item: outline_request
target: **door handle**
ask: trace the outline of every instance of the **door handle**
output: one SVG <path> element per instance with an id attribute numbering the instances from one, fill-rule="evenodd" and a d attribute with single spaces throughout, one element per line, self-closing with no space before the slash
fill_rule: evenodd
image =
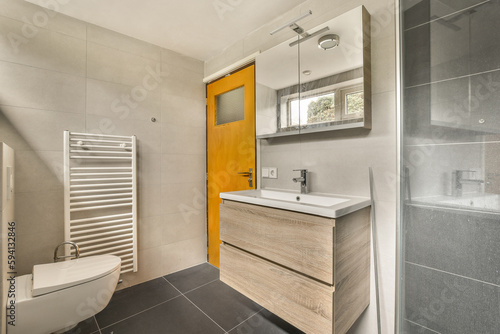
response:
<path id="1" fill-rule="evenodd" d="M 251 168 L 250 167 L 248 172 L 238 172 L 239 175 L 243 176 L 248 177 L 249 187 L 253 187 L 253 169 Z"/>

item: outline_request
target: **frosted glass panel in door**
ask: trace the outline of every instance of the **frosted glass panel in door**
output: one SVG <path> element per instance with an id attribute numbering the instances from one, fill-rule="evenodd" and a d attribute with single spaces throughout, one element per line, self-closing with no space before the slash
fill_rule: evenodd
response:
<path id="1" fill-rule="evenodd" d="M 220 125 L 237 121 L 244 120 L 244 86 L 243 86 L 219 95 L 216 98 L 216 125 Z"/>

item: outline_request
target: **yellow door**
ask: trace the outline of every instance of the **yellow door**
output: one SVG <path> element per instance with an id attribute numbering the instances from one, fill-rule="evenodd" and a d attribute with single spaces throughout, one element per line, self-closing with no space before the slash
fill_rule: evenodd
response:
<path id="1" fill-rule="evenodd" d="M 255 188 L 255 97 L 254 64 L 208 85 L 207 90 L 207 158 L 208 188 L 208 261 L 219 268 L 219 247 L 220 243 L 219 224 L 219 205 L 221 201 L 219 196 L 220 192 L 243 190 Z M 253 183 L 250 187 L 248 171 L 251 167 L 253 174 Z"/>

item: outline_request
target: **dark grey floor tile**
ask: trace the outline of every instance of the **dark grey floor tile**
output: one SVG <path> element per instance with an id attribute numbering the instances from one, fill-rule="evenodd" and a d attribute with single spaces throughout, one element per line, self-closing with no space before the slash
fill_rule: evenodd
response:
<path id="1" fill-rule="evenodd" d="M 282 319 L 278 317 L 269 311 L 264 308 L 262 311 L 255 315 L 250 318 L 229 332 L 229 334 L 296 334 L 300 334 L 305 333 L 298 329 Z"/>
<path id="2" fill-rule="evenodd" d="M 108 326 L 118 321 L 142 311 L 181 294 L 167 282 L 164 278 L 161 277 L 156 279 L 115 292 L 108 306 L 102 311 L 95 316 L 100 328 Z"/>
<path id="3" fill-rule="evenodd" d="M 212 319 L 227 331 L 230 330 L 249 318 L 251 316 L 262 309 L 262 307 L 219 280 L 203 286 L 186 294 L 187 297 Z"/>
<path id="4" fill-rule="evenodd" d="M 204 263 L 166 276 L 163 276 L 179 290 L 184 293 L 188 291 L 198 287 L 202 285 L 213 281 L 219 278 L 219 269 L 215 267 L 208 263 Z"/>
<path id="5" fill-rule="evenodd" d="M 497 333 L 500 326 L 500 287 L 423 267 L 407 263 L 405 267 L 405 318 L 424 327 L 443 334 L 476 334 Z"/>
<path id="6" fill-rule="evenodd" d="M 180 296 L 176 298 L 108 327 L 101 330 L 102 334 L 157 334 L 161 333 L 176 334 L 219 334 L 225 332 L 183 296 Z"/>
<path id="7" fill-rule="evenodd" d="M 99 329 L 97 325 L 96 321 L 94 317 L 91 317 L 87 319 L 82 321 L 75 327 L 70 330 L 65 332 L 64 334 L 90 334 L 96 332 L 98 332 Z"/>

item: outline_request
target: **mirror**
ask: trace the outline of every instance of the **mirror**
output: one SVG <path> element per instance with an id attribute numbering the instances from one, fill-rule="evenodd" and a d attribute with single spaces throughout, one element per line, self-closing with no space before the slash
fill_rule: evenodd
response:
<path id="1" fill-rule="evenodd" d="M 256 57 L 256 130 L 257 138 L 266 138 L 304 133 L 344 129 L 358 127 L 371 128 L 370 46 L 370 16 L 364 7 L 360 6 L 320 25 L 307 31 L 307 35 L 299 35 L 262 53 Z M 318 45 L 327 48 L 335 44 L 338 39 L 338 46 L 325 50 Z"/>

